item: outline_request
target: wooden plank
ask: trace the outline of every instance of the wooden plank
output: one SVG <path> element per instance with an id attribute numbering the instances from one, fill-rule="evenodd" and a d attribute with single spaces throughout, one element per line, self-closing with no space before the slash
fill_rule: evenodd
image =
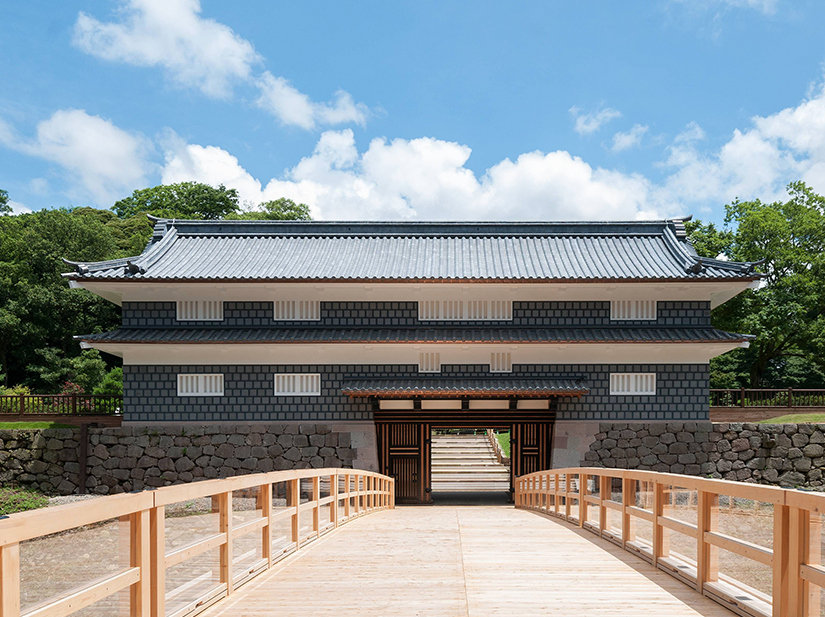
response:
<path id="1" fill-rule="evenodd" d="M 154 492 L 148 492 L 107 496 L 105 499 L 96 499 L 93 504 L 89 502 L 80 502 L 13 514 L 0 520 L 0 545 L 7 545 L 41 536 L 47 535 L 98 522 L 130 515 L 134 512 L 151 509 L 154 504 Z"/>
<path id="2" fill-rule="evenodd" d="M 170 568 L 203 553 L 219 547 L 226 543 L 227 537 L 227 533 L 219 533 L 202 540 L 197 541 L 174 551 L 165 556 L 164 564 L 164 568 Z"/>
<path id="3" fill-rule="evenodd" d="M 265 521 L 261 531 L 262 556 L 267 562 L 267 567 L 271 567 L 272 563 L 272 524 L 271 526 L 273 501 L 272 492 L 272 484 L 267 482 L 259 487 L 258 496 L 258 506 L 261 511 Z"/>
<path id="4" fill-rule="evenodd" d="M 133 567 L 115 575 L 102 578 L 89 585 L 76 588 L 61 597 L 46 604 L 38 606 L 24 613 L 22 617 L 62 617 L 80 610 L 98 601 L 139 582 L 141 574 L 139 567 Z"/>
<path id="5" fill-rule="evenodd" d="M 165 573 L 166 567 L 165 544 L 165 506 L 160 506 L 150 510 L 150 549 L 151 571 L 151 591 L 150 598 L 151 608 L 150 613 L 152 617 L 165 617 Z"/>
<path id="6" fill-rule="evenodd" d="M 20 613 L 20 566 L 19 543 L 11 543 L 0 547 L 0 617 L 18 617 Z"/>
<path id="7" fill-rule="evenodd" d="M 130 566 L 139 570 L 138 581 L 130 588 L 130 617 L 151 617 L 151 571 L 150 542 L 151 538 L 150 519 L 150 510 L 143 510 L 131 515 L 129 523 L 130 537 Z"/>
<path id="8" fill-rule="evenodd" d="M 697 526 L 685 522 L 668 516 L 662 516 L 658 518 L 658 524 L 665 528 L 693 538 L 697 538 L 698 534 Z"/>
<path id="9" fill-rule="evenodd" d="M 646 521 L 653 522 L 654 518 L 654 514 L 651 512 L 644 509 L 633 506 L 629 506 L 626 511 L 631 515 L 642 519 Z"/>
<path id="10" fill-rule="evenodd" d="M 709 532 L 705 531 L 704 538 L 706 543 L 717 547 L 740 555 L 768 566 L 772 566 L 774 561 L 774 554 L 771 550 L 755 544 L 723 534 L 716 532 Z"/>
<path id="11" fill-rule="evenodd" d="M 268 617 L 272 615 L 334 615 L 340 617 L 387 615 L 395 617 L 464 617 L 480 615 L 643 615 L 675 617 L 732 617 L 726 608 L 685 588 L 683 583 L 626 552 L 561 520 L 532 511 L 503 507 L 410 507 L 379 513 L 345 526 L 308 550 L 281 562 L 278 567 L 207 611 L 202 617 Z M 341 567 L 343 555 L 352 567 Z M 334 581 L 334 584 L 319 584 L 315 581 Z"/>
<path id="12" fill-rule="evenodd" d="M 217 500 L 219 511 L 219 532 L 226 536 L 226 540 L 220 545 L 219 552 L 219 561 L 220 583 L 227 583 L 227 595 L 233 594 L 233 527 L 232 520 L 233 498 L 232 492 L 228 491 L 217 496 Z"/>
<path id="13" fill-rule="evenodd" d="M 773 548 L 770 561 L 773 571 L 772 598 L 772 617 L 783 617 L 789 614 L 789 606 L 797 602 L 790 602 L 790 565 L 789 561 L 790 555 L 790 507 L 783 505 L 775 505 L 773 513 Z M 794 578 L 798 578 L 798 569 Z"/>

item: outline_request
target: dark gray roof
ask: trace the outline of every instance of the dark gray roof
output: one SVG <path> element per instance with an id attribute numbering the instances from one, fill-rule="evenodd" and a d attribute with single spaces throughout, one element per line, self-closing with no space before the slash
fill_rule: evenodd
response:
<path id="1" fill-rule="evenodd" d="M 104 262 L 72 263 L 77 271 L 64 275 L 77 280 L 176 281 L 301 281 L 305 282 L 384 281 L 517 281 L 550 282 L 556 281 L 757 279 L 752 265 L 699 258 L 687 240 L 683 221 L 604 223 L 346 223 L 278 221 L 195 221 L 157 220 L 152 240 L 141 256 Z"/>
<path id="2" fill-rule="evenodd" d="M 369 379 L 344 381 L 341 392 L 351 397 L 366 397 L 371 396 L 394 397 L 441 397 L 445 398 L 467 396 L 507 396 L 536 397 L 560 395 L 565 396 L 578 396 L 588 393 L 589 389 L 581 379 L 526 379 L 501 377 L 501 378 L 467 379 L 432 378 L 396 379 L 389 380 L 379 379 Z"/>
<path id="3" fill-rule="evenodd" d="M 339 343 L 582 343 L 625 343 L 740 342 L 752 339 L 751 335 L 734 334 L 711 328 L 510 328 L 484 327 L 400 328 L 365 328 L 349 329 L 327 328 L 201 328 L 123 328 L 110 332 L 76 336 L 78 340 L 103 343 Z"/>

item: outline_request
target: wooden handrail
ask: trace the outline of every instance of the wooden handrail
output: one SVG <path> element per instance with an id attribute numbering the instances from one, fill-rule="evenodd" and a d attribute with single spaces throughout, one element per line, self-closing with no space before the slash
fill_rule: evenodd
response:
<path id="1" fill-rule="evenodd" d="M 721 408 L 816 408 L 825 407 L 825 389 L 800 389 L 790 387 L 779 389 L 757 388 L 710 389 L 710 407 Z"/>
<path id="2" fill-rule="evenodd" d="M 211 550 L 218 550 L 220 555 L 219 582 L 182 608 L 171 613 L 175 617 L 197 614 L 271 567 L 279 560 L 356 517 L 395 506 L 394 478 L 368 471 L 327 468 L 271 472 L 177 485 L 139 493 L 111 496 L 88 501 L 16 514 L 0 519 L 0 617 L 62 617 L 127 588 L 130 592 L 129 601 L 130 617 L 162 617 L 166 615 L 166 570 Z M 123 543 L 129 552 L 129 564 L 118 571 L 47 599 L 21 613 L 20 594 L 20 546 L 22 542 L 113 519 L 127 522 L 128 536 Z M 166 551 L 165 508 L 172 504 L 211 496 L 218 515 L 219 531 L 192 543 Z M 257 536 L 262 559 L 241 572 L 234 572 L 233 540 L 250 535 Z M 255 490 L 260 516 L 236 525 L 232 519 L 233 491 Z M 276 555 L 272 546 L 272 522 L 282 516 L 290 516 L 291 542 Z M 273 511 L 273 484 L 286 483 L 287 505 L 284 510 Z M 311 481 L 311 499 L 301 503 L 301 480 Z M 308 534 L 301 531 L 301 512 L 311 512 L 311 530 Z M 322 478 L 329 483 L 329 496 L 321 497 Z M 321 510 L 329 506 L 328 521 Z"/>
<path id="3" fill-rule="evenodd" d="M 820 515 L 825 512 L 825 495 L 769 486 L 654 472 L 598 468 L 564 468 L 531 473 L 516 479 L 515 504 L 517 508 L 531 509 L 562 518 L 615 543 L 695 588 L 700 593 L 739 613 L 763 617 L 811 617 L 820 615 L 820 589 L 825 586 L 825 569 L 820 562 L 821 526 Z M 772 508 L 772 542 L 769 548 L 719 531 L 719 496 L 769 504 Z M 773 573 L 772 592 L 769 596 L 719 571 L 717 552 L 721 549 L 770 568 Z M 696 544 L 696 560 L 670 552 L 670 533 L 680 534 Z M 677 502 L 686 495 L 685 503 L 696 510 L 696 525 L 670 515 L 680 507 Z M 652 525 L 651 540 L 638 538 L 636 520 Z"/>
<path id="4" fill-rule="evenodd" d="M 19 416 L 31 414 L 64 415 L 68 416 L 79 415 L 113 415 L 122 413 L 123 407 L 123 397 L 118 395 L 67 394 L 47 395 L 34 394 L 29 395 L 22 394 L 18 395 L 0 395 L 0 416 L 13 414 Z"/>

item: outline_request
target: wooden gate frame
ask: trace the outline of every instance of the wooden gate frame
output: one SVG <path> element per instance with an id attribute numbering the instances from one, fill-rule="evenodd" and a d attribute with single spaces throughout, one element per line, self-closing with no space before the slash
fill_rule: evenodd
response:
<path id="1" fill-rule="evenodd" d="M 511 441 L 510 492 L 511 500 L 515 491 L 515 477 L 528 473 L 550 469 L 552 464 L 552 453 L 557 397 L 548 397 L 548 409 L 517 409 L 518 398 L 510 398 L 509 409 L 469 409 L 469 400 L 502 400 L 502 397 L 462 398 L 462 409 L 421 409 L 421 398 L 413 398 L 413 409 L 380 409 L 380 398 L 374 396 L 371 400 L 376 430 L 379 470 L 383 474 L 396 478 L 396 502 L 400 504 L 432 505 L 431 486 L 431 432 L 433 428 L 452 428 L 503 429 L 510 430 Z M 418 473 L 420 479 L 417 501 L 402 497 L 402 481 L 393 474 L 393 456 L 410 456 L 415 453 L 419 456 Z M 392 446 L 390 438 L 390 426 L 400 424 L 417 425 L 420 446 L 414 449 L 408 445 Z M 537 427 L 532 432 L 529 427 Z"/>

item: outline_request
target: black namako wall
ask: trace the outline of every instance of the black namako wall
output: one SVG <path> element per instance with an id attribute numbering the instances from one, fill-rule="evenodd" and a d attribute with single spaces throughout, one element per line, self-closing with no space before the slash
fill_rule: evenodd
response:
<path id="1" fill-rule="evenodd" d="M 420 375 L 416 365 L 340 365 L 306 366 L 273 365 L 225 366 L 207 364 L 194 366 L 124 366 L 124 387 L 127 421 L 152 422 L 276 421 L 369 421 L 373 419 L 368 401 L 344 396 L 340 388 L 347 379 L 382 377 L 414 378 Z M 509 377 L 582 378 L 591 391 L 580 399 L 561 399 L 557 413 L 558 420 L 700 420 L 708 418 L 708 365 L 516 365 Z M 610 320 L 610 302 L 513 302 L 513 321 L 495 323 L 497 327 L 646 327 L 708 327 L 711 323 L 709 302 L 677 302 L 659 301 L 657 321 L 619 322 Z M 272 318 L 272 302 L 225 302 L 223 322 L 177 322 L 173 302 L 145 303 L 123 303 L 123 326 L 130 328 L 169 328 L 182 327 L 211 328 L 278 327 Z M 279 327 L 410 327 L 419 325 L 416 302 L 322 302 L 320 321 L 282 323 Z M 224 373 L 224 397 L 177 397 L 176 380 L 179 373 Z M 657 376 L 656 396 L 610 396 L 609 391 L 610 372 L 654 372 Z M 321 395 L 294 397 L 273 396 L 275 373 L 321 373 Z M 454 378 L 482 378 L 490 375 L 488 365 L 444 365 L 440 376 Z M 450 325 L 479 325 L 485 322 L 444 322 Z M 425 322 L 436 327 L 439 322 Z"/>

